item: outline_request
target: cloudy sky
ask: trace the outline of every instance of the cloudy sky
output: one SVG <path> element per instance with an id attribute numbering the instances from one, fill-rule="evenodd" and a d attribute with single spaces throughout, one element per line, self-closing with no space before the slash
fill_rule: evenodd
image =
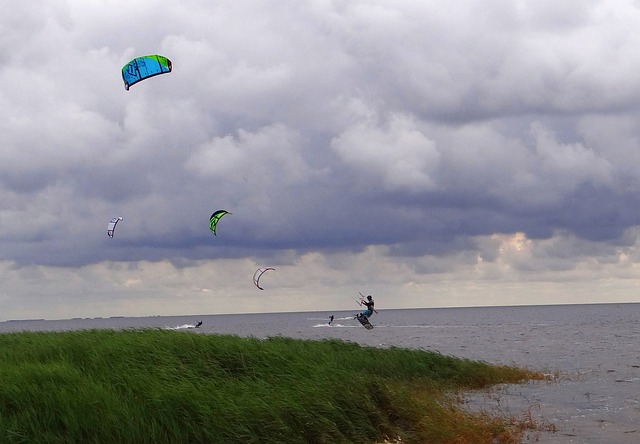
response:
<path id="1" fill-rule="evenodd" d="M 390 308 L 639 301 L 640 281 L 640 2 L 629 0 L 469 0 L 454 2 L 422 0 L 135 0 L 48 0 L 0 4 L 0 319 L 170 315 L 355 309 L 357 292 L 375 295 L 378 309 Z M 120 69 L 133 57 L 160 53 L 173 61 L 173 71 L 124 89 Z M 219 222 L 217 237 L 209 231 L 208 218 L 218 208 L 232 212 Z M 277 269 L 262 277 L 263 292 L 252 284 L 253 271 L 265 265 Z M 113 216 L 123 216 L 113 239 L 106 237 L 106 224 Z"/>

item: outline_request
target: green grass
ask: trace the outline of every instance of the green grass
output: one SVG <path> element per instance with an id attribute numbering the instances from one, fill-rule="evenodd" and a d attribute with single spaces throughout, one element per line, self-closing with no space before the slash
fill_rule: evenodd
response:
<path id="1" fill-rule="evenodd" d="M 158 330 L 90 330 L 58 333 L 17 333 L 0 335 L 0 442 L 5 443 L 277 443 L 380 443 L 387 437 L 400 437 L 403 443 L 516 442 L 518 431 L 511 418 L 488 418 L 475 416 L 458 408 L 447 393 L 539 378 L 539 374 L 510 367 L 458 359 L 431 352 L 396 348 L 380 349 L 335 340 L 309 341 L 278 337 L 265 340 Z"/>

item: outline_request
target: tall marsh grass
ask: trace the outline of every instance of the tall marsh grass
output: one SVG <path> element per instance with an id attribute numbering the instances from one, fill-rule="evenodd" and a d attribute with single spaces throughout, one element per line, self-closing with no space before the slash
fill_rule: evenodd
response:
<path id="1" fill-rule="evenodd" d="M 540 374 L 505 366 L 496 366 L 419 350 L 370 348 L 335 340 L 311 341 L 275 337 L 266 340 L 148 329 L 120 331 L 94 330 L 53 333 L 16 333 L 0 335 L 0 443 L 278 443 L 376 443 L 392 438 L 402 443 L 450 443 L 517 442 L 518 429 L 509 418 L 481 418 L 456 407 L 446 393 L 541 378 Z"/>

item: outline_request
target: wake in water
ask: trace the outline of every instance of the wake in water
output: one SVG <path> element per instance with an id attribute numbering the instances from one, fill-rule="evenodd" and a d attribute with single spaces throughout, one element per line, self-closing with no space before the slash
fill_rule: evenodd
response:
<path id="1" fill-rule="evenodd" d="M 323 327 L 332 328 L 348 328 L 361 327 L 361 325 L 357 323 L 352 325 L 348 325 L 344 324 L 336 323 L 335 319 L 331 324 L 326 323 L 313 325 L 313 328 Z"/>
<path id="2" fill-rule="evenodd" d="M 167 326 L 163 327 L 164 329 L 175 330 L 189 329 L 196 328 L 196 329 L 202 326 L 203 325 L 203 321 L 198 321 L 195 325 L 189 324 L 184 324 L 179 326 L 173 327 L 169 327 Z"/>
<path id="3" fill-rule="evenodd" d="M 193 329 L 197 328 L 196 325 L 190 324 L 183 324 L 183 325 L 172 327 L 167 326 L 163 327 L 163 329 L 170 330 L 176 330 L 189 329 Z"/>
<path id="4" fill-rule="evenodd" d="M 354 316 L 350 316 L 337 318 L 333 316 L 330 316 L 329 319 L 322 323 L 314 325 L 313 328 L 320 327 L 347 327 L 345 328 L 356 327 L 360 325 L 358 324 L 352 325 L 348 325 L 340 324 L 339 321 L 355 321 L 355 314 Z M 315 317 L 306 319 L 314 321 L 323 320 L 327 318 L 319 318 Z"/>

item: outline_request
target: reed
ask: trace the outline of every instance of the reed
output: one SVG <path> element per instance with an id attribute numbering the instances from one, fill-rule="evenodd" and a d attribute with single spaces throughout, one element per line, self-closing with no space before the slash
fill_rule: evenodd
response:
<path id="1" fill-rule="evenodd" d="M 446 393 L 542 378 L 541 374 L 506 366 L 496 366 L 419 350 L 363 347 L 353 343 L 334 340 L 310 341 L 278 337 L 263 339 L 148 329 L 119 331 L 93 330 L 53 333 L 24 332 L 0 335 L 0 442 L 5 443 L 275 443 L 373 443 L 391 439 L 405 443 L 451 443 L 516 442 L 520 428 L 511 418 L 482 417 L 459 409 Z"/>

